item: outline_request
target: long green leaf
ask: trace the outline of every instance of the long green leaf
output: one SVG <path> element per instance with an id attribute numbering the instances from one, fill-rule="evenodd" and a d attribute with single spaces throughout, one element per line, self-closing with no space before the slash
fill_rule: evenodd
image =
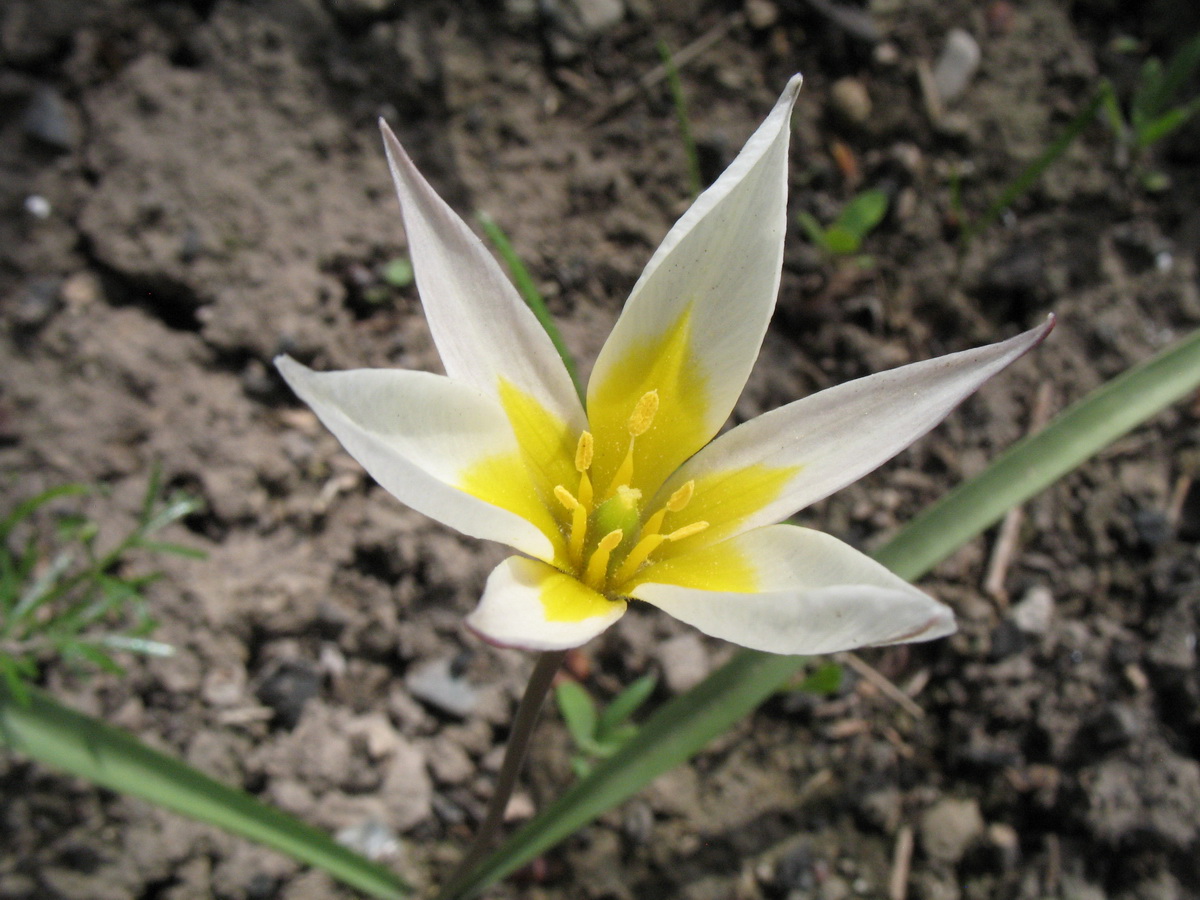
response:
<path id="1" fill-rule="evenodd" d="M 477 216 L 481 226 L 508 267 L 515 286 L 550 338 L 574 384 L 581 401 L 587 403 L 574 358 L 562 337 L 546 304 L 531 275 L 509 240 L 504 230 L 487 213 L 479 212 Z"/>
<path id="2" fill-rule="evenodd" d="M 923 513 L 875 555 L 905 579 L 915 579 L 1019 505 L 1138 424 L 1200 386 L 1200 330 L 1085 397 L 1039 433 L 1016 444 L 986 470 Z M 667 703 L 643 724 L 636 737 L 510 838 L 440 900 L 457 900 L 474 896 L 642 788 L 648 782 L 686 759 L 759 705 L 803 664 L 803 659 L 743 651 L 691 691 Z"/>
<path id="3" fill-rule="evenodd" d="M 410 891 L 407 885 L 391 871 L 358 855 L 315 828 L 240 791 L 212 779 L 179 760 L 145 745 L 132 735 L 61 705 L 37 689 L 27 688 L 24 701 L 14 698 L 0 681 L 0 740 L 38 760 L 116 791 L 138 797 L 276 849 L 304 863 L 321 868 L 339 880 L 377 898 L 404 898 Z"/>
<path id="4" fill-rule="evenodd" d="M 1101 386 L 1057 417 L 1049 427 L 1014 444 L 977 477 L 963 484 L 915 517 L 897 536 L 875 554 L 877 559 L 901 576 L 912 579 L 919 576 L 994 523 L 1010 509 L 1037 494 L 1127 432 L 1200 386 L 1200 329 L 1160 353 Z"/>

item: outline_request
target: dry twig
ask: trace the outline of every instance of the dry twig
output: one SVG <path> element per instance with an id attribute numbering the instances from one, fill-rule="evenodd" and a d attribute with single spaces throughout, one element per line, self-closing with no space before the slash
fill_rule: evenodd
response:
<path id="1" fill-rule="evenodd" d="M 1009 511 L 1002 522 L 990 559 L 984 583 L 984 591 L 996 600 L 1001 609 L 1008 607 L 1008 596 L 1005 585 L 1008 570 L 1015 555 L 1024 516 L 1023 506 L 1016 506 Z M 1043 383 L 1039 388 L 1031 415 L 1027 434 L 1032 435 L 1041 430 L 1049 420 L 1052 400 L 1050 383 Z"/>
<path id="2" fill-rule="evenodd" d="M 745 17 L 742 12 L 735 12 L 724 18 L 716 26 L 671 56 L 675 67 L 678 71 L 714 46 L 731 31 L 744 23 Z M 596 125 L 604 121 L 642 93 L 668 77 L 668 67 L 664 64 L 660 64 L 645 74 L 633 85 L 617 91 L 609 102 L 589 118 L 588 125 Z"/>
<path id="3" fill-rule="evenodd" d="M 852 651 L 836 654 L 837 661 L 851 668 L 863 678 L 877 688 L 890 699 L 915 718 L 920 720 L 924 715 L 924 711 L 916 702 L 877 670 Z"/>
<path id="4" fill-rule="evenodd" d="M 888 900 L 906 900 L 909 876 L 914 845 L 914 835 L 912 827 L 904 824 L 898 831 L 894 848 L 891 871 L 888 882 Z"/>

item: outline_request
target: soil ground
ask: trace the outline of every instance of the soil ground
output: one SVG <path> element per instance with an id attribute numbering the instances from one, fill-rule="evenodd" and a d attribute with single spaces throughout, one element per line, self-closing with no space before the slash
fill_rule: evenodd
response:
<path id="1" fill-rule="evenodd" d="M 736 419 L 861 374 L 1006 337 L 1056 312 L 1061 323 L 1047 344 L 971 398 L 942 428 L 871 477 L 802 514 L 802 520 L 869 549 L 1025 432 L 1041 394 L 1054 412 L 1200 324 L 1200 216 L 1195 129 L 1127 162 L 1097 124 L 1001 220 L 961 248 L 955 234 L 1059 134 L 1105 75 L 1128 97 L 1140 57 L 1115 50 L 1118 36 L 1165 57 L 1200 26 L 1193 3 L 876 0 L 864 8 L 803 0 L 449 3 L 9 0 L 0 14 L 0 462 L 5 504 L 64 481 L 106 485 L 94 509 L 116 530 L 132 516 L 153 466 L 207 504 L 171 536 L 208 552 L 205 562 L 166 560 L 152 599 L 173 658 L 131 663 L 120 679 L 47 665 L 41 681 L 58 696 L 375 853 L 420 885 L 437 884 L 481 815 L 529 656 L 482 646 L 460 624 L 501 555 L 411 513 L 370 482 L 275 376 L 269 360 L 283 350 L 320 368 L 439 367 L 414 289 L 392 287 L 383 271 L 406 248 L 374 121 L 383 114 L 441 193 L 464 214 L 486 209 L 513 238 L 580 360 L 592 359 L 645 261 L 688 201 L 685 149 L 665 82 L 637 85 L 660 62 L 655 42 L 704 48 L 681 69 L 705 178 L 713 178 L 758 123 L 794 70 L 807 76 L 794 121 L 791 208 L 827 221 L 860 189 L 886 190 L 890 214 L 864 246 L 874 265 L 824 258 L 793 225 L 777 315 Z M 850 671 L 836 696 L 780 695 L 713 745 L 489 896 L 563 898 L 838 898 L 887 896 L 899 848 L 915 839 L 904 888 L 910 898 L 1179 898 L 1200 896 L 1200 662 L 1200 491 L 1191 487 L 1199 461 L 1195 403 L 1171 409 L 1029 504 L 999 587 L 984 587 L 996 535 L 973 541 L 922 583 L 958 611 L 961 632 L 940 643 L 862 653 L 921 707 L 917 716 Z M 268 851 L 10 756 L 0 760 L 0 898 L 317 898 L 353 893 Z M 639 609 L 573 659 L 574 669 L 601 699 L 644 672 L 662 675 L 653 704 L 684 688 L 731 652 L 661 615 Z M 545 716 L 515 816 L 527 815 L 569 783 L 569 746 L 557 715 Z M 928 81 L 954 28 L 972 35 L 982 61 L 960 95 L 938 103 Z M 1169 190 L 1146 190 L 1144 172 L 1165 174 Z"/>

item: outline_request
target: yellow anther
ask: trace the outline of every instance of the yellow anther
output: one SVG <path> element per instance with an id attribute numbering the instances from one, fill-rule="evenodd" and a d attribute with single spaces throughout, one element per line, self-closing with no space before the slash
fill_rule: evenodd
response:
<path id="1" fill-rule="evenodd" d="M 640 436 L 649 429 L 659 408 L 659 399 L 656 389 L 646 393 L 638 400 L 628 420 L 627 428 L 630 434 L 635 437 Z"/>
<path id="2" fill-rule="evenodd" d="M 575 457 L 575 466 L 577 471 L 581 473 L 587 472 L 590 468 L 593 460 L 594 452 L 594 439 L 592 434 L 587 431 L 583 431 L 580 436 L 577 445 Z"/>
<path id="3" fill-rule="evenodd" d="M 618 528 L 604 536 L 600 541 L 588 562 L 584 577 L 584 582 L 597 591 L 601 590 L 605 581 L 609 561 L 612 551 L 618 547 L 624 536 L 624 532 Z"/>
<path id="4" fill-rule="evenodd" d="M 556 498 L 571 514 L 571 525 L 568 542 L 569 553 L 571 561 L 577 566 L 581 561 L 583 546 L 586 539 L 589 510 L 561 484 L 554 488 L 554 494 Z"/>
<path id="5" fill-rule="evenodd" d="M 649 534 L 642 537 L 617 569 L 613 577 L 613 584 L 620 585 L 630 579 L 648 559 L 651 554 L 666 540 L 665 536 L 660 534 Z"/>
<path id="6" fill-rule="evenodd" d="M 695 480 L 689 480 L 672 494 L 664 507 L 671 512 L 678 512 L 685 508 L 691 500 L 694 493 L 695 485 Z"/>
<path id="7" fill-rule="evenodd" d="M 697 521 L 676 530 L 665 536 L 665 540 L 670 541 L 677 541 L 692 536 L 705 530 L 709 527 L 708 521 Z"/>

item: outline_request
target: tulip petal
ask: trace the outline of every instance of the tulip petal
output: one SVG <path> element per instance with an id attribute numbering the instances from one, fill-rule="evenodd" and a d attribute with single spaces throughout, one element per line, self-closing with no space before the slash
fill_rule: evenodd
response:
<path id="1" fill-rule="evenodd" d="M 586 426 L 582 408 L 570 377 L 551 340 L 477 236 L 427 183 L 387 125 L 380 121 L 389 164 L 399 198 L 416 280 L 431 332 L 448 376 L 496 394 L 501 378 L 530 396 L 578 431 Z"/>
<path id="2" fill-rule="evenodd" d="M 777 298 L 786 225 L 787 167 L 791 112 L 801 83 L 795 75 L 769 115 L 730 166 L 675 224 L 644 270 L 598 358 L 588 388 L 588 415 L 597 436 L 596 465 L 600 480 L 617 467 L 625 454 L 624 422 L 643 393 L 658 390 L 660 409 L 657 426 L 638 440 L 638 487 L 658 484 L 717 433 L 731 411 L 755 361 Z M 599 440 L 602 434 L 617 438 L 617 445 Z"/>
<path id="3" fill-rule="evenodd" d="M 540 558 L 555 559 L 558 528 L 531 483 L 520 457 L 508 418 L 499 403 L 474 388 L 439 375 L 411 370 L 367 369 L 318 373 L 283 355 L 274 362 L 295 393 L 306 402 L 346 449 L 382 487 L 412 508 L 472 537 L 497 541 Z M 475 486 L 501 484 L 505 490 L 481 498 Z"/>
<path id="4" fill-rule="evenodd" d="M 574 577 L 542 562 L 521 557 L 509 557 L 490 574 L 480 605 L 466 618 L 468 626 L 486 640 L 499 645 L 534 650 L 559 650 L 579 646 L 607 629 L 626 611 L 627 603 L 620 599 L 609 599 L 584 585 Z"/>
<path id="5" fill-rule="evenodd" d="M 955 631 L 953 612 L 848 545 L 824 533 L 789 525 L 774 525 L 751 531 L 718 545 L 670 560 L 655 572 L 655 566 L 646 570 L 646 577 L 671 577 L 674 583 L 643 582 L 631 595 L 654 605 L 707 634 L 758 650 L 782 654 L 828 653 L 858 647 L 931 640 Z M 757 588 L 752 592 L 705 589 L 708 556 L 713 549 L 737 556 L 752 573 Z"/>
<path id="6" fill-rule="evenodd" d="M 695 480 L 694 497 L 685 512 L 688 519 L 709 521 L 710 527 L 696 543 L 713 543 L 750 529 L 776 522 L 855 481 L 887 461 L 941 422 L 951 410 L 982 384 L 1041 342 L 1055 325 L 1052 315 L 1044 325 L 1002 342 L 896 368 L 839 385 L 757 417 L 721 436 L 690 460 L 661 489 L 657 503 L 686 481 Z M 668 527 L 679 527 L 668 518 Z"/>

